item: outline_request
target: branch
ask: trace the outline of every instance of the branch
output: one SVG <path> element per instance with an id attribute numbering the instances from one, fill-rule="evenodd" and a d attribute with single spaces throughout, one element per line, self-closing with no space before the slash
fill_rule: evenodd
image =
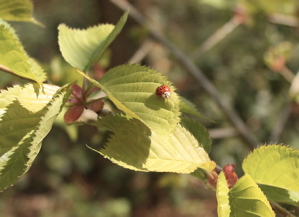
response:
<path id="1" fill-rule="evenodd" d="M 237 114 L 235 110 L 224 100 L 215 87 L 211 82 L 203 73 L 187 56 L 187 55 L 178 48 L 169 42 L 163 35 L 158 32 L 146 22 L 145 18 L 131 5 L 127 1 L 121 0 L 109 0 L 123 10 L 130 10 L 130 16 L 137 21 L 140 25 L 145 26 L 148 30 L 150 34 L 155 40 L 159 42 L 173 54 L 177 59 L 194 77 L 203 87 L 208 93 L 217 103 L 224 112 L 235 126 L 246 142 L 246 143 L 251 150 L 256 147 L 260 144 L 249 130 L 241 118 Z"/>

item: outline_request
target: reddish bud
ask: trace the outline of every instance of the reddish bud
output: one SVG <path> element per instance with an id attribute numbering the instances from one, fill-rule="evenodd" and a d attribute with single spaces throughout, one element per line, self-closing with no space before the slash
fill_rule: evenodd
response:
<path id="1" fill-rule="evenodd" d="M 103 101 L 99 100 L 96 101 L 91 103 L 86 106 L 87 108 L 88 109 L 89 109 L 95 112 L 100 112 L 103 108 L 104 104 Z"/>
<path id="2" fill-rule="evenodd" d="M 228 185 L 229 188 L 232 188 L 237 181 L 238 179 L 238 177 L 234 170 L 235 166 L 235 164 L 231 164 L 231 165 L 228 164 L 223 167 L 223 171 L 225 175 Z"/>
<path id="3" fill-rule="evenodd" d="M 76 105 L 78 106 L 74 106 L 68 109 L 64 115 L 64 120 L 66 124 L 69 124 L 75 122 L 80 117 L 84 110 L 84 106 L 82 105 Z"/>
<path id="4" fill-rule="evenodd" d="M 75 97 L 79 99 L 83 99 L 83 92 L 82 88 L 78 85 L 77 84 L 73 84 L 71 87 L 72 91 L 72 95 L 76 96 Z"/>

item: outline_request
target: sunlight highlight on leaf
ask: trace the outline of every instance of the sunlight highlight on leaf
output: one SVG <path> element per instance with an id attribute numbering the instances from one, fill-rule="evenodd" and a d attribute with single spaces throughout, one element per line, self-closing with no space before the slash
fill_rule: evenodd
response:
<path id="1" fill-rule="evenodd" d="M 256 149 L 250 154 L 247 157 L 243 162 L 242 166 L 245 173 L 249 174 L 258 184 L 262 184 L 269 187 L 263 187 L 263 189 L 266 189 L 265 194 L 269 192 L 271 198 L 281 202 L 290 203 L 291 200 L 294 204 L 298 203 L 299 187 L 299 151 L 287 146 L 279 145 L 266 145 L 260 147 Z M 273 194 L 271 194 L 271 187 L 273 187 L 273 190 L 280 187 L 280 191 L 285 191 L 283 194 L 284 196 L 289 195 L 284 201 L 282 198 L 273 198 Z"/>
<path id="2" fill-rule="evenodd" d="M 43 26 L 43 25 L 34 19 L 33 14 L 33 5 L 31 1 L 29 0 L 0 0 L 0 17 L 5 20 L 12 21 L 19 21 L 32 22 L 38 25 Z"/>
<path id="3" fill-rule="evenodd" d="M 69 64 L 78 69 L 85 72 L 100 58 L 105 50 L 112 42 L 121 31 L 126 21 L 128 15 L 127 11 L 122 17 L 116 26 L 109 24 L 103 24 L 83 30 L 79 29 L 73 29 L 68 27 L 64 24 L 59 25 L 58 29 L 59 31 L 59 44 L 61 52 L 64 58 Z"/>
<path id="4" fill-rule="evenodd" d="M 1 191 L 13 184 L 29 169 L 40 149 L 43 138 L 47 135 L 51 128 L 56 117 L 61 110 L 70 93 L 69 90 L 69 86 L 65 86 L 57 91 L 53 92 L 51 100 L 48 98 L 49 93 L 48 91 L 46 97 L 44 97 L 41 88 L 39 92 L 39 98 L 44 106 L 38 111 L 36 111 L 37 106 L 33 106 L 33 112 L 22 106 L 18 100 L 22 91 L 27 91 L 31 88 L 29 92 L 33 92 L 37 89 L 38 85 L 29 84 L 24 88 L 17 86 L 0 93 L 0 99 L 10 96 L 14 96 L 11 101 L 7 100 L 0 101 L 0 106 L 5 112 L 1 114 L 0 127 L 0 191 Z M 38 99 L 31 99 L 34 101 L 32 105 L 37 103 Z M 28 105 L 29 99 L 28 97 L 25 104 Z"/>
<path id="5" fill-rule="evenodd" d="M 134 170 L 143 171 L 169 172 L 186 173 L 190 173 L 199 167 L 210 171 L 215 168 L 215 163 L 209 159 L 208 155 L 198 144 L 195 138 L 187 131 L 179 125 L 177 127 L 170 135 L 168 140 L 160 137 L 143 123 L 136 119 L 129 118 L 125 116 L 108 116 L 98 121 L 97 125 L 112 131 L 113 133 L 108 143 L 104 147 L 97 150 L 92 148 L 94 151 L 98 152 L 115 163 L 123 167 Z"/>
<path id="6" fill-rule="evenodd" d="M 45 81 L 47 76 L 42 69 L 33 59 L 28 56 L 19 40 L 16 35 L 14 31 L 9 25 L 9 24 L 5 22 L 0 20 L 0 70 L 28 79 L 35 81 L 40 84 Z"/>

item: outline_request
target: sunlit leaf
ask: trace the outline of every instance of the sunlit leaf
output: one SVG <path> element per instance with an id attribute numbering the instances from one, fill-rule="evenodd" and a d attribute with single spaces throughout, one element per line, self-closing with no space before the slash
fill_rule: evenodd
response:
<path id="1" fill-rule="evenodd" d="M 219 175 L 217 185 L 216 191 L 217 201 L 217 208 L 218 216 L 221 217 L 228 217 L 230 216 L 230 212 L 229 195 L 229 190 L 227 182 L 225 176 L 223 172 L 222 171 Z"/>
<path id="2" fill-rule="evenodd" d="M 244 171 L 252 177 L 258 184 L 262 184 L 264 189 L 266 190 L 265 193 L 268 197 L 268 192 L 270 198 L 275 200 L 281 202 L 296 204 L 298 203 L 299 185 L 299 151 L 292 148 L 281 145 L 268 145 L 266 146 L 262 146 L 256 149 L 250 154 L 247 157 L 243 162 L 242 166 Z M 279 198 L 273 194 L 272 190 L 274 191 L 283 192 L 283 197 Z"/>
<path id="3" fill-rule="evenodd" d="M 229 203 L 231 212 L 229 216 L 233 216 L 252 217 L 256 216 L 269 217 L 274 217 L 275 215 L 269 202 L 266 197 L 258 186 L 255 182 L 250 176 L 245 174 L 244 176 L 240 178 L 234 186 L 229 192 Z"/>
<path id="4" fill-rule="evenodd" d="M 64 58 L 69 64 L 78 69 L 85 72 L 87 70 L 94 64 L 97 62 L 105 50 L 112 42 L 121 31 L 126 21 L 128 15 L 127 11 L 122 17 L 116 26 L 109 24 L 103 24 L 83 30 L 79 29 L 73 29 L 68 27 L 64 24 L 59 25 L 58 29 L 59 31 L 59 44 L 61 52 Z"/>
<path id="5" fill-rule="evenodd" d="M 163 135 L 168 137 L 169 133 L 176 127 L 180 120 L 179 116 L 180 114 L 179 110 L 180 102 L 178 96 L 175 92 L 175 88 L 171 84 L 166 78 L 156 71 L 146 67 L 138 65 L 124 65 L 110 69 L 98 82 L 92 79 L 81 72 L 81 73 L 95 85 L 101 88 L 106 93 L 109 98 L 117 107 L 119 109 L 126 113 L 128 116 L 133 117 L 142 121 L 152 130 L 157 134 L 161 136 Z M 171 95 L 169 99 L 165 99 L 156 95 L 155 92 L 156 88 L 163 84 L 165 84 L 171 88 Z"/>
<path id="6" fill-rule="evenodd" d="M 197 122 L 191 119 L 186 118 L 182 118 L 182 120 L 181 124 L 196 138 L 199 143 L 205 150 L 205 151 L 209 153 L 211 149 L 212 140 L 211 139 L 208 131 L 204 126 Z"/>
<path id="7" fill-rule="evenodd" d="M 19 21 L 32 22 L 38 25 L 43 25 L 34 19 L 33 15 L 33 5 L 31 1 L 29 0 L 0 0 L 0 18 L 10 21 Z"/>
<path id="8" fill-rule="evenodd" d="M 38 85 L 29 84 L 24 87 L 16 86 L 0 93 L 0 106 L 1 111 L 0 122 L 0 189 L 1 191 L 13 184 L 29 169 L 40 149 L 43 138 L 47 135 L 51 128 L 56 117 L 61 110 L 69 94 L 69 89 L 67 86 L 58 90 L 56 86 L 46 85 L 45 84 L 44 89 Z M 21 100 L 20 96 L 25 90 L 28 94 L 25 101 Z M 32 100 L 32 108 L 29 107 L 30 101 L 30 95 Z"/>
<path id="9" fill-rule="evenodd" d="M 98 126 L 112 131 L 113 134 L 104 148 L 97 149 L 93 149 L 120 166 L 134 170 L 145 171 L 188 173 L 192 172 L 199 167 L 207 170 L 211 170 L 215 168 L 215 163 L 210 160 L 207 153 L 199 145 L 195 138 L 179 124 L 173 132 L 169 134 L 169 139 L 162 138 L 149 128 L 143 123 L 137 119 L 133 119 L 123 116 L 108 116 L 98 122 Z"/>
<path id="10" fill-rule="evenodd" d="M 31 58 L 27 55 L 13 29 L 5 22 L 0 20 L 0 70 L 16 75 L 20 77 L 32 80 L 37 82 L 40 84 L 46 80 L 46 75 L 40 66 Z"/>

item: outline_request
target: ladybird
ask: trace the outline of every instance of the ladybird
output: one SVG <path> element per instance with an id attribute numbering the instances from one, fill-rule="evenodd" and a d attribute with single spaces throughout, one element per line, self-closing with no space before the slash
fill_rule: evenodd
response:
<path id="1" fill-rule="evenodd" d="M 157 87 L 156 91 L 156 95 L 160 96 L 167 99 L 170 97 L 170 88 L 166 85 L 162 85 L 158 87 Z"/>

